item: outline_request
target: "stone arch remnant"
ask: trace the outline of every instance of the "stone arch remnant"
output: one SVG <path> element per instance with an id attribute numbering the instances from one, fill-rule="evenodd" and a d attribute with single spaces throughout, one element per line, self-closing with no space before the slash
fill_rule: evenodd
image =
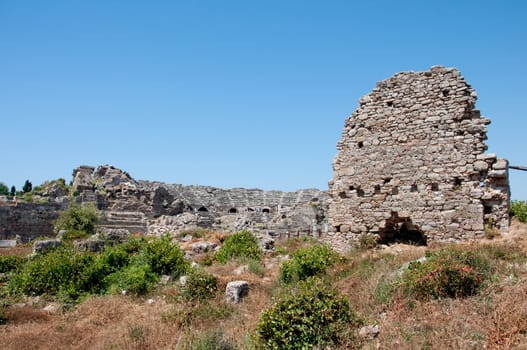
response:
<path id="1" fill-rule="evenodd" d="M 371 93 L 361 98 L 357 109 L 346 120 L 342 136 L 337 145 L 338 152 L 333 162 L 334 177 L 329 183 L 330 202 L 328 215 L 330 225 L 339 236 L 356 241 L 362 233 L 377 234 L 380 240 L 401 239 L 437 241 L 465 240 L 483 236 L 486 226 L 507 232 L 509 223 L 509 202 L 508 161 L 486 153 L 487 126 L 491 121 L 481 116 L 475 105 L 477 94 L 456 69 L 436 66 L 425 72 L 403 72 L 378 83 Z"/>

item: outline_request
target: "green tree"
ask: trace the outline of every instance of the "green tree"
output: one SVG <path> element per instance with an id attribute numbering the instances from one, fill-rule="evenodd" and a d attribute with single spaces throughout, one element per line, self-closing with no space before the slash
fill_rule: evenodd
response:
<path id="1" fill-rule="evenodd" d="M 4 183 L 0 182 L 0 195 L 8 195 L 9 193 L 9 188 Z"/>
<path id="2" fill-rule="evenodd" d="M 24 184 L 22 189 L 24 193 L 27 193 L 32 191 L 32 183 L 28 180 L 26 180 Z"/>
<path id="3" fill-rule="evenodd" d="M 13 197 L 16 195 L 16 187 L 13 185 L 10 190 L 10 191 L 9 195 Z"/>
<path id="4" fill-rule="evenodd" d="M 95 228 L 100 219 L 100 215 L 97 209 L 93 206 L 85 206 L 73 205 L 61 213 L 60 214 L 54 225 L 54 229 L 57 233 L 61 230 L 67 230 L 71 236 L 80 236 L 91 235 L 95 233 Z"/>

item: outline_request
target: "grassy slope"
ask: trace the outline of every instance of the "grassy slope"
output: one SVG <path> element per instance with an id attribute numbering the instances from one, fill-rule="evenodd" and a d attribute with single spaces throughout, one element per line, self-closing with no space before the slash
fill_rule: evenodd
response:
<path id="1" fill-rule="evenodd" d="M 260 312 L 270 305 L 273 293 L 277 286 L 278 268 L 283 255 L 306 243 L 299 241 L 279 242 L 281 254 L 266 259 L 265 273 L 262 277 L 245 271 L 238 275 L 233 272 L 239 266 L 232 264 L 206 267 L 220 279 L 219 292 L 215 299 L 201 303 L 175 301 L 175 286 L 162 287 L 144 299 L 122 296 L 91 297 L 70 311 L 48 312 L 43 309 L 49 302 L 43 299 L 11 305 L 7 310 L 7 324 L 0 327 L 1 349 L 190 349 L 206 336 L 218 342 L 222 337 L 228 344 L 235 344 L 241 349 L 249 347 L 248 335 L 255 329 Z M 366 324 L 379 324 L 382 332 L 373 340 L 354 341 L 351 345 L 365 349 L 527 349 L 527 267 L 526 263 L 505 262 L 505 272 L 477 296 L 463 299 L 444 299 L 421 302 L 395 295 L 388 295 L 387 281 L 391 280 L 404 263 L 423 256 L 426 250 L 436 248 L 395 245 L 383 250 L 356 252 L 349 255 L 348 261 L 334 268 L 331 273 L 339 290 L 348 295 L 352 307 Z M 481 241 L 468 246 L 489 244 L 494 245 L 511 244 L 527 255 L 527 226 L 514 221 L 509 235 L 490 241 Z M 250 282 L 251 291 L 245 302 L 236 306 L 226 305 L 223 293 L 226 283 L 239 278 Z"/>

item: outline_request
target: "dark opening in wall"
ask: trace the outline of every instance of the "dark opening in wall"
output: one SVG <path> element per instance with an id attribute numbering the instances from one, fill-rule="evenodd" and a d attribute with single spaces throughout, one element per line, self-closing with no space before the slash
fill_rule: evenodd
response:
<path id="1" fill-rule="evenodd" d="M 431 186 L 431 190 L 435 192 L 438 191 L 439 191 L 439 187 L 438 183 L 432 183 Z"/>
<path id="2" fill-rule="evenodd" d="M 351 191 L 355 190 L 355 187 L 353 186 L 349 186 L 349 190 Z"/>
<path id="3" fill-rule="evenodd" d="M 387 104 L 388 107 L 393 107 L 393 101 L 388 101 Z"/>
<path id="4" fill-rule="evenodd" d="M 208 209 L 207 208 L 202 206 L 202 208 L 201 206 L 198 210 L 198 212 L 208 212 Z"/>
<path id="5" fill-rule="evenodd" d="M 336 227 L 335 225 L 335 231 L 338 233 L 342 232 L 341 231 L 341 225 L 337 225 Z"/>
<path id="6" fill-rule="evenodd" d="M 462 180 L 458 177 L 454 177 L 453 185 L 455 190 L 457 190 L 461 189 L 462 185 Z"/>
<path id="7" fill-rule="evenodd" d="M 442 92 L 443 96 L 446 97 L 449 95 L 449 90 L 448 89 L 444 89 Z"/>
<path id="8" fill-rule="evenodd" d="M 364 197 L 364 193 L 365 194 L 363 190 L 359 188 L 357 190 L 357 196 L 360 197 Z"/>
<path id="9" fill-rule="evenodd" d="M 248 207 L 247 210 L 249 212 L 253 212 L 256 210 L 254 208 Z"/>
<path id="10" fill-rule="evenodd" d="M 262 211 L 264 213 L 270 213 L 270 209 L 268 208 L 263 208 Z"/>
<path id="11" fill-rule="evenodd" d="M 235 213 L 237 213 L 238 212 L 236 208 L 230 208 L 228 212 L 232 214 Z"/>
<path id="12" fill-rule="evenodd" d="M 363 148 L 364 144 L 361 140 L 360 143 L 359 141 L 357 145 L 358 147 L 359 148 Z"/>
<path id="13" fill-rule="evenodd" d="M 417 245 L 427 245 L 427 237 L 417 226 L 413 224 L 410 218 L 403 218 L 399 217 L 397 212 L 392 212 L 390 218 L 386 220 L 385 226 L 379 234 L 378 244 L 388 244 L 399 243 Z"/>
<path id="14" fill-rule="evenodd" d="M 487 215 L 487 214 L 491 214 L 493 212 L 492 207 L 492 205 L 488 203 L 483 203 L 484 214 Z"/>
<path id="15" fill-rule="evenodd" d="M 375 185 L 375 186 L 374 190 L 375 194 L 380 194 L 381 192 L 381 186 L 379 185 Z"/>
<path id="16" fill-rule="evenodd" d="M 416 184 L 412 184 L 411 187 L 410 191 L 413 192 L 417 192 L 418 190 L 418 186 Z"/>
<path id="17" fill-rule="evenodd" d="M 384 179 L 384 184 L 387 184 L 393 179 L 390 177 Z"/>
<path id="18" fill-rule="evenodd" d="M 343 199 L 348 198 L 347 194 L 345 194 L 347 193 L 343 191 L 338 193 L 339 198 Z"/>

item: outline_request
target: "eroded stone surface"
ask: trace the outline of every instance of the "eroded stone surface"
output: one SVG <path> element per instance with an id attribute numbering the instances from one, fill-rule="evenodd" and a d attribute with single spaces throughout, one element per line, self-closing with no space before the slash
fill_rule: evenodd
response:
<path id="1" fill-rule="evenodd" d="M 337 233 L 335 240 L 357 241 L 362 233 L 375 233 L 383 241 L 408 240 L 423 244 L 426 240 L 442 241 L 462 240 L 480 237 L 484 232 L 484 226 L 488 225 L 507 232 L 509 223 L 509 203 L 508 162 L 491 154 L 485 154 L 488 119 L 481 117 L 479 110 L 475 109 L 476 93 L 466 82 L 458 70 L 436 66 L 425 72 L 403 72 L 378 83 L 371 93 L 360 99 L 358 108 L 346 120 L 341 139 L 337 145 L 338 153 L 333 162 L 334 178 L 329 184 L 331 199 L 329 207 L 329 223 Z"/>

